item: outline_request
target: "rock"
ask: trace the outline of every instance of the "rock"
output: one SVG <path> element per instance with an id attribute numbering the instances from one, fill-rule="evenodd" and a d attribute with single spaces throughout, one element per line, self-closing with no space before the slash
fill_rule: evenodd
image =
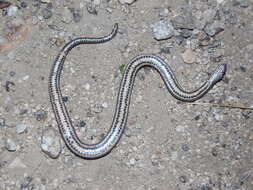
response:
<path id="1" fill-rule="evenodd" d="M 187 151 L 191 150 L 190 149 L 188 145 L 186 144 L 184 144 L 181 146 L 182 150 Z"/>
<path id="2" fill-rule="evenodd" d="M 13 5 L 12 5 L 8 7 L 7 14 L 8 16 L 12 16 L 12 17 L 17 15 L 18 7 Z"/>
<path id="3" fill-rule="evenodd" d="M 186 183 L 188 181 L 186 176 L 181 176 L 180 175 L 179 180 L 181 183 Z"/>
<path id="4" fill-rule="evenodd" d="M 43 3 L 51 3 L 51 0 L 39 0 Z"/>
<path id="5" fill-rule="evenodd" d="M 46 19 L 48 19 L 52 17 L 52 10 L 48 9 L 49 8 L 46 8 L 42 9 L 41 13 L 43 18 Z"/>
<path id="6" fill-rule="evenodd" d="M 188 37 L 192 36 L 192 30 L 187 29 L 183 29 L 180 31 L 180 35 L 184 37 L 185 38 L 190 38 Z"/>
<path id="7" fill-rule="evenodd" d="M 5 126 L 5 119 L 4 118 L 0 118 L 0 128 Z"/>
<path id="8" fill-rule="evenodd" d="M 21 8 L 27 8 L 28 6 L 27 2 L 23 1 L 20 3 Z"/>
<path id="9" fill-rule="evenodd" d="M 171 21 L 175 29 L 194 29 L 195 27 L 195 22 L 191 12 L 186 12 L 173 18 Z"/>
<path id="10" fill-rule="evenodd" d="M 27 127 L 27 126 L 23 124 L 19 124 L 17 125 L 16 126 L 16 132 L 19 134 L 24 133 L 22 132 L 26 132 L 25 131 Z"/>
<path id="11" fill-rule="evenodd" d="M 171 38 L 173 35 L 174 37 L 174 29 L 171 23 L 172 22 L 170 22 L 166 20 L 161 20 L 157 22 L 152 25 L 151 25 L 153 33 L 154 38 L 157 40 L 163 40 Z"/>
<path id="12" fill-rule="evenodd" d="M 130 5 L 134 3 L 136 0 L 120 0 L 118 1 L 122 4 L 126 4 Z"/>
<path id="13" fill-rule="evenodd" d="M 71 22 L 73 17 L 71 11 L 67 8 L 65 7 L 63 10 L 62 14 L 62 18 L 61 21 L 65 23 L 70 23 Z"/>
<path id="14" fill-rule="evenodd" d="M 16 157 L 10 164 L 8 167 L 12 169 L 19 168 L 26 168 L 26 166 L 21 160 L 19 157 Z"/>
<path id="15" fill-rule="evenodd" d="M 136 162 L 137 161 L 133 158 L 131 158 L 129 162 L 131 166 L 134 166 Z"/>
<path id="16" fill-rule="evenodd" d="M 205 31 L 207 35 L 211 36 L 211 37 L 216 35 L 221 32 L 224 31 L 224 27 L 223 24 L 222 24 L 218 21 L 214 21 L 213 23 L 209 24 L 208 24 L 205 26 L 204 31 Z"/>
<path id="17" fill-rule="evenodd" d="M 17 146 L 13 140 L 9 138 L 7 138 L 5 142 L 5 147 L 8 151 L 13 152 L 17 150 Z"/>
<path id="18" fill-rule="evenodd" d="M 195 62 L 196 60 L 196 56 L 194 52 L 190 49 L 186 49 L 182 55 L 181 55 L 183 60 L 185 63 L 189 63 L 190 64 Z"/>
<path id="19" fill-rule="evenodd" d="M 58 158 L 62 150 L 61 140 L 57 132 L 53 129 L 48 129 L 44 131 L 43 130 L 43 134 L 41 138 L 41 147 L 42 151 L 48 155 L 50 157 L 54 159 Z"/>
<path id="20" fill-rule="evenodd" d="M 12 4 L 10 2 L 0 1 L 0 9 L 6 8 L 10 6 Z"/>

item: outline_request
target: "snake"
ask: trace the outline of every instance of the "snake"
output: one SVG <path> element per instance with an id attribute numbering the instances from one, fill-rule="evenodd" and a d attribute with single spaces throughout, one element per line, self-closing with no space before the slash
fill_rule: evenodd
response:
<path id="1" fill-rule="evenodd" d="M 64 141 L 68 148 L 76 155 L 85 159 L 95 159 L 100 158 L 108 154 L 118 143 L 124 131 L 127 121 L 129 110 L 131 95 L 137 73 L 142 68 L 146 66 L 153 68 L 159 73 L 170 94 L 175 98 L 181 101 L 188 102 L 192 102 L 199 99 L 207 93 L 218 82 L 222 79 L 226 71 L 226 64 L 219 65 L 202 85 L 194 90 L 188 91 L 181 87 L 181 86 L 177 80 L 174 73 L 167 63 L 161 58 L 155 55 L 141 55 L 134 58 L 125 66 L 119 88 L 115 110 L 111 127 L 101 141 L 97 143 L 91 144 L 84 143 L 78 136 L 76 132 L 63 98 L 60 86 L 61 73 L 66 58 L 71 49 L 81 44 L 100 44 L 111 40 L 116 34 L 118 30 L 118 24 L 116 23 L 113 27 L 112 32 L 102 37 L 83 37 L 70 40 L 60 51 L 53 64 L 49 77 L 49 96 L 52 107 L 59 130 Z"/>

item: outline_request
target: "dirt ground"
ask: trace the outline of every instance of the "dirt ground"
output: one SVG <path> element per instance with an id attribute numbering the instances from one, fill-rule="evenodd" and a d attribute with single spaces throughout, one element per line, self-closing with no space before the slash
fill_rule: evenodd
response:
<path id="1" fill-rule="evenodd" d="M 27 1 L 9 1 L 11 5 L 1 9 L 0 24 L 0 190 L 18 189 L 23 190 L 63 190 L 67 189 L 84 190 L 116 190 L 120 189 L 131 190 L 253 190 L 253 37 L 253 0 L 139 0 L 135 1 L 127 0 L 33 0 Z M 61 87 L 66 104 L 79 137 L 86 143 L 98 143 L 109 129 L 112 121 L 123 66 L 136 56 L 143 54 L 153 54 L 163 58 L 171 66 L 183 88 L 192 89 L 201 86 L 218 64 L 227 64 L 226 76 L 206 95 L 197 101 L 197 105 L 179 102 L 169 94 L 157 72 L 149 68 L 142 69 L 137 76 L 132 96 L 129 118 L 125 131 L 117 147 L 105 157 L 95 160 L 82 159 L 71 153 L 62 140 L 52 111 L 48 95 L 48 76 L 54 60 L 65 43 L 77 37 L 99 37 L 111 32 L 114 23 L 119 23 L 119 31 L 115 38 L 105 44 L 93 45 L 81 45 L 72 50 L 65 63 L 62 78 Z M 157 31 L 165 34 L 165 39 L 156 39 Z M 214 104 L 241 106 L 241 108 L 214 106 Z M 159 22 L 172 28 L 158 27 Z M 166 32 L 172 32 L 170 37 Z"/>

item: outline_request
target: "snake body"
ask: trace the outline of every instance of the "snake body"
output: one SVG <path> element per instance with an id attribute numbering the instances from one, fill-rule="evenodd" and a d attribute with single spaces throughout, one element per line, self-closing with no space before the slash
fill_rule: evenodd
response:
<path id="1" fill-rule="evenodd" d="M 158 71 L 168 90 L 175 98 L 182 101 L 191 102 L 200 98 L 206 94 L 215 84 L 221 80 L 225 73 L 226 69 L 226 64 L 219 65 L 206 82 L 200 87 L 193 91 L 189 92 L 183 89 L 178 82 L 173 72 L 163 59 L 153 55 L 145 55 L 139 56 L 131 60 L 125 67 L 120 86 L 118 94 L 116 107 L 111 127 L 106 136 L 98 144 L 86 144 L 79 139 L 76 133 L 64 102 L 62 96 L 60 85 L 61 72 L 67 55 L 70 50 L 76 46 L 82 44 L 97 44 L 106 42 L 112 39 L 117 34 L 118 24 L 115 24 L 111 33 L 103 37 L 97 38 L 78 38 L 71 41 L 64 46 L 55 60 L 49 77 L 49 96 L 59 129 L 62 136 L 69 149 L 75 154 L 83 158 L 89 159 L 93 159 L 101 157 L 109 153 L 113 149 L 120 139 L 124 130 L 127 121 L 132 89 L 136 75 L 139 69 L 145 66 L 151 67 Z"/>

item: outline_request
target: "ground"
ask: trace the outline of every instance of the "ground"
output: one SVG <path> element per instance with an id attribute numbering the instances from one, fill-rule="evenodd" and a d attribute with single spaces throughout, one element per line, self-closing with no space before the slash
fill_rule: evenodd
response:
<path id="1" fill-rule="evenodd" d="M 251 0 L 139 0 L 135 1 L 97 0 L 90 1 L 78 0 L 33 0 L 29 1 L 13 0 L 10 6 L 1 9 L 0 26 L 0 189 L 8 190 L 17 189 L 56 189 L 97 190 L 101 189 L 176 190 L 253 190 L 253 185 L 253 111 L 253 4 Z M 94 160 L 81 159 L 68 150 L 60 136 L 48 96 L 48 77 L 56 56 L 65 43 L 77 37 L 99 37 L 110 33 L 114 23 L 119 23 L 119 31 L 115 38 L 104 44 L 79 46 L 73 49 L 67 58 L 64 66 L 61 84 L 62 93 L 79 137 L 86 143 L 95 143 L 101 140 L 110 127 L 113 116 L 120 81 L 124 67 L 135 56 L 143 54 L 153 54 L 165 59 L 175 73 L 178 80 L 184 88 L 192 90 L 200 86 L 219 64 L 227 64 L 227 71 L 225 77 L 211 91 L 198 101 L 196 105 L 183 103 L 175 99 L 169 94 L 157 72 L 149 68 L 142 69 L 138 74 L 135 81 L 127 126 L 119 143 L 111 153 L 102 158 Z M 241 106 L 248 109 L 214 106 L 214 104 Z M 157 35 L 165 35 L 163 39 L 157 39 Z"/>

